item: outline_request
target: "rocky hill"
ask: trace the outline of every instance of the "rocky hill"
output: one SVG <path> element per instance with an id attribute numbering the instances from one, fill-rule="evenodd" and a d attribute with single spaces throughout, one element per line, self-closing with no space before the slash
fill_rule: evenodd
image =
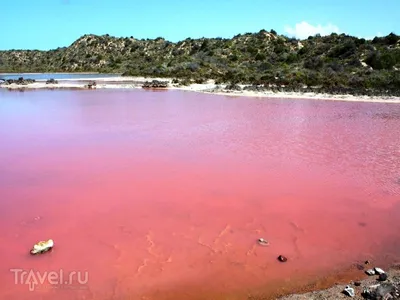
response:
<path id="1" fill-rule="evenodd" d="M 318 35 L 301 40 L 279 35 L 274 31 L 261 30 L 257 33 L 238 34 L 231 39 L 215 38 L 188 39 L 175 43 L 159 38 L 152 40 L 137 39 L 133 37 L 119 38 L 108 36 L 84 35 L 68 47 L 48 51 L 22 50 L 0 51 L 0 72 L 87 72 L 120 73 L 124 75 L 166 77 L 190 79 L 200 82 L 206 79 L 215 79 L 221 82 L 285 86 L 294 90 L 304 87 L 320 86 L 329 92 L 343 92 L 400 94 L 400 36 L 392 33 L 385 37 L 377 37 L 372 40 L 366 40 L 342 34 L 333 34 L 322 37 Z"/>

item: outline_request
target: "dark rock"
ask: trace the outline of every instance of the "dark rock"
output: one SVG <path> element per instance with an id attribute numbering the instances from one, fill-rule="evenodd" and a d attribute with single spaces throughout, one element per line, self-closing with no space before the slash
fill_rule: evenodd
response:
<path id="1" fill-rule="evenodd" d="M 287 262 L 288 259 L 284 256 L 283 255 L 279 255 L 278 258 L 279 261 L 282 262 Z"/>
<path id="2" fill-rule="evenodd" d="M 378 280 L 381 281 L 386 281 L 388 277 L 386 273 L 382 273 L 380 274 L 379 275 Z"/>
<path id="3" fill-rule="evenodd" d="M 34 83 L 36 81 L 33 79 L 24 79 L 23 77 L 19 77 L 17 80 L 13 79 L 9 79 L 5 80 L 5 83 L 9 85 L 12 84 L 22 85 L 26 85 L 30 83 Z"/>
<path id="4" fill-rule="evenodd" d="M 168 87 L 168 83 L 166 82 L 155 80 L 151 81 L 153 82 L 146 81 L 142 86 L 142 88 L 166 88 Z"/>
<path id="5" fill-rule="evenodd" d="M 58 81 L 54 80 L 56 79 L 50 78 L 52 79 L 48 79 L 46 82 L 46 84 L 58 84 Z"/>
<path id="6" fill-rule="evenodd" d="M 362 293 L 361 292 L 361 296 L 365 299 L 372 299 L 372 294 L 368 289 L 364 289 Z"/>
<path id="7" fill-rule="evenodd" d="M 366 265 L 370 264 L 370 262 L 371 261 L 367 260 L 364 262 Z"/>
<path id="8" fill-rule="evenodd" d="M 355 284 L 353 285 L 357 286 L 361 286 L 361 282 L 359 281 L 357 281 L 353 283 Z"/>
<path id="9" fill-rule="evenodd" d="M 97 87 L 95 86 L 97 85 L 95 81 L 92 81 L 88 83 L 87 87 L 88 89 L 92 89 L 93 87 Z"/>

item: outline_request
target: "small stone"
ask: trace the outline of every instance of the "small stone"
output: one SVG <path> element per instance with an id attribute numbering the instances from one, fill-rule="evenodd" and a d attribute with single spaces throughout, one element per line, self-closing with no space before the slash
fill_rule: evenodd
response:
<path id="1" fill-rule="evenodd" d="M 381 281 L 386 281 L 388 277 L 386 273 L 381 273 L 383 274 L 379 274 L 378 280 Z"/>
<path id="2" fill-rule="evenodd" d="M 287 258 L 285 256 L 281 255 L 279 255 L 278 260 L 281 262 L 287 262 Z"/>
<path id="3" fill-rule="evenodd" d="M 358 270 L 364 270 L 364 266 L 360 264 L 357 264 L 356 267 Z"/>
<path id="4" fill-rule="evenodd" d="M 354 289 L 349 286 L 346 286 L 346 287 L 343 292 L 345 294 L 351 297 L 355 297 L 355 293 Z"/>
<path id="5" fill-rule="evenodd" d="M 382 285 L 378 284 L 374 284 L 376 285 L 372 285 L 367 288 L 371 289 L 376 289 Z"/>
<path id="6" fill-rule="evenodd" d="M 31 250 L 30 253 L 33 255 L 39 254 L 52 250 L 54 246 L 54 243 L 52 239 L 50 239 L 46 241 L 41 241 L 35 244 Z"/>
<path id="7" fill-rule="evenodd" d="M 378 267 L 374 268 L 375 273 L 381 275 L 379 274 L 383 274 L 386 272 L 384 271 L 380 268 L 376 268 Z"/>
<path id="8" fill-rule="evenodd" d="M 367 260 L 365 262 L 366 265 L 370 264 L 370 262 L 371 261 Z"/>
<path id="9" fill-rule="evenodd" d="M 365 271 L 366 274 L 370 276 L 377 274 L 376 273 L 374 269 L 369 269 Z"/>
<path id="10" fill-rule="evenodd" d="M 259 238 L 258 241 L 259 244 L 263 246 L 268 246 L 269 244 L 270 243 L 266 240 L 262 238 Z"/>
<path id="11" fill-rule="evenodd" d="M 355 284 L 353 285 L 357 286 L 361 286 L 361 282 L 359 281 L 357 281 L 353 283 Z"/>

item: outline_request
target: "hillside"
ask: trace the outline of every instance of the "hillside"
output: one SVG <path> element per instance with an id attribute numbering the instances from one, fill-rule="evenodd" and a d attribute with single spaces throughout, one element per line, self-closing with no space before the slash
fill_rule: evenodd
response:
<path id="1" fill-rule="evenodd" d="M 276 85 L 286 89 L 297 90 L 306 86 L 311 87 L 319 86 L 320 90 L 336 93 L 343 92 L 359 94 L 381 94 L 400 95 L 400 36 L 392 33 L 387 36 L 370 40 L 361 39 L 343 34 L 333 34 L 322 37 L 317 35 L 304 40 L 299 40 L 279 35 L 274 31 L 261 30 L 257 33 L 240 34 L 230 39 L 214 38 L 188 39 L 175 43 L 159 38 L 152 40 L 139 40 L 132 37 L 118 38 L 108 36 L 84 35 L 68 47 L 48 51 L 20 50 L 0 51 L 0 72 L 86 72 L 119 73 L 132 76 L 149 76 L 191 79 L 201 82 L 206 79 L 215 79 L 220 82 L 253 84 Z"/>

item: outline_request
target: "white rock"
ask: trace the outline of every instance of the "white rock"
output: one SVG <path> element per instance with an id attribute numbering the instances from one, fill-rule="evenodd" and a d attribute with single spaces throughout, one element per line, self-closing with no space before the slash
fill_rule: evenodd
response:
<path id="1" fill-rule="evenodd" d="M 375 273 L 377 272 L 373 269 L 369 269 L 365 271 L 366 274 L 370 276 L 377 274 Z"/>
<path id="2" fill-rule="evenodd" d="M 345 290 L 344 288 L 344 293 L 349 296 L 351 297 L 355 297 L 355 293 L 354 289 L 349 286 L 346 286 Z"/>
<path id="3" fill-rule="evenodd" d="M 41 241 L 34 245 L 31 251 L 31 254 L 36 254 L 45 252 L 49 250 L 54 247 L 54 241 L 51 239 L 47 240 L 49 241 Z"/>
<path id="4" fill-rule="evenodd" d="M 380 268 L 376 268 L 378 267 L 374 268 L 375 273 L 379 275 L 382 274 L 384 274 L 386 272 L 384 271 Z"/>

